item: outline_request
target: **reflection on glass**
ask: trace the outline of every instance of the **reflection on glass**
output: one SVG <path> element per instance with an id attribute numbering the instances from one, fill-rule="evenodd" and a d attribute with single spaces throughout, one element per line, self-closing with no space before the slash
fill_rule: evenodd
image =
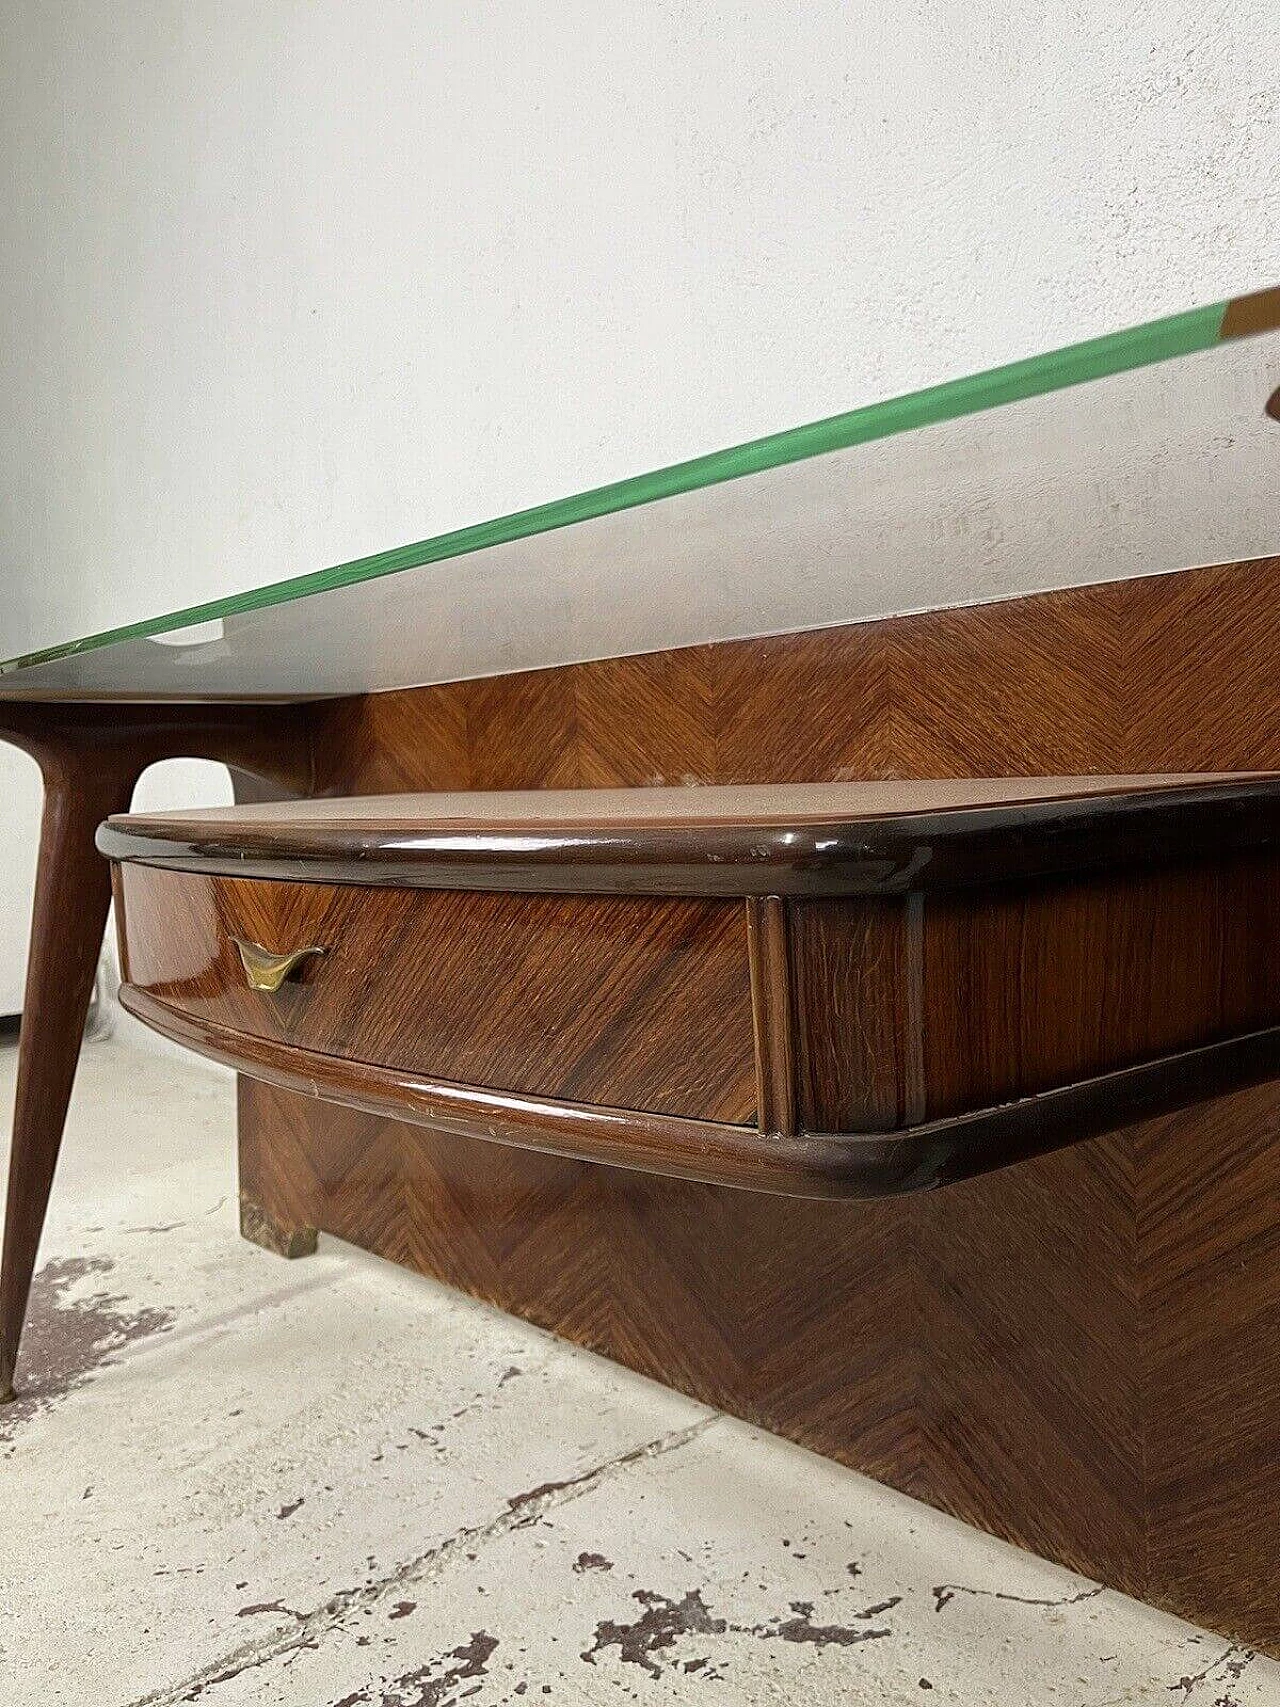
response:
<path id="1" fill-rule="evenodd" d="M 372 691 L 833 623 L 1271 554 L 1280 544 L 1280 289 L 1216 305 L 832 418 L 502 519 L 0 664 L 0 694 L 59 697 L 127 692 L 144 697 L 297 696 Z"/>

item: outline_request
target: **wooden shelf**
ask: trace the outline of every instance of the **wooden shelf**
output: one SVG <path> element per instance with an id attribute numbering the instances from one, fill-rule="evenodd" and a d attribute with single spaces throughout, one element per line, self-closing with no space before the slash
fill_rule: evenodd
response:
<path id="1" fill-rule="evenodd" d="M 98 847 L 112 859 L 145 859 L 177 869 L 365 884 L 519 891 L 819 895 L 886 894 L 1208 854 L 1269 843 L 1280 831 L 1280 779 L 1264 773 L 1122 777 L 1016 777 L 922 781 L 414 794 L 299 800 L 284 804 L 114 817 L 102 828 Z"/>
<path id="2" fill-rule="evenodd" d="M 799 1196 L 870 1196 L 945 1183 L 1280 1073 L 1280 964 L 1260 944 L 1280 923 L 1280 777 L 1238 775 L 847 784 L 368 797 L 110 818 L 97 839 L 114 864 L 126 1007 L 160 1031 L 276 1085 L 460 1134 L 664 1174 Z M 239 943 L 282 955 L 317 947 L 272 994 L 250 988 Z"/>

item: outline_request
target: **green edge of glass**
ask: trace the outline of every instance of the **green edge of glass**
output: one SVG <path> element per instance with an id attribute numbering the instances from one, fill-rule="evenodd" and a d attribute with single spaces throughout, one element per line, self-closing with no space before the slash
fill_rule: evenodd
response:
<path id="1" fill-rule="evenodd" d="M 1219 341 L 1230 301 L 1223 301 L 860 408 L 418 542 L 0 662 L 0 675 L 129 640 L 143 638 L 235 614 L 245 613 L 449 559 L 694 490 L 1207 349 Z"/>

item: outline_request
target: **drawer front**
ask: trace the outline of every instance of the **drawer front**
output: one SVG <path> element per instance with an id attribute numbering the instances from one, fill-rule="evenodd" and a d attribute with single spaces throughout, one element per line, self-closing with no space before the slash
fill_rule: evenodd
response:
<path id="1" fill-rule="evenodd" d="M 379 888 L 211 877 L 127 863 L 114 868 L 125 981 L 204 1021 L 340 1057 L 413 1070 L 434 1078 L 575 1101 L 740 1123 L 753 1120 L 756 1098 L 751 1002 L 744 908 L 739 901 L 507 894 Z M 306 946 L 323 947 L 272 995 L 250 989 L 235 937 L 281 954 Z"/>

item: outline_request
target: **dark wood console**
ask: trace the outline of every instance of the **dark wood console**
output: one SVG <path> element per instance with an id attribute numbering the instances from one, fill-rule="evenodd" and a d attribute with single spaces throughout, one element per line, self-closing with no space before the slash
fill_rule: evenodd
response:
<path id="1" fill-rule="evenodd" d="M 1280 1341 L 1280 1086 L 1269 1082 L 1146 1119 L 946 1188 L 873 1201 L 816 1201 L 675 1179 L 478 1140 L 244 1077 L 240 1086 L 240 1165 L 246 1231 L 279 1249 L 301 1250 L 319 1227 L 467 1291 L 1129 1593 L 1249 1643 L 1280 1653 Z M 1275 669 L 1280 560 L 1271 558 L 841 628 L 371 695 L 312 707 L 316 793 L 642 786 L 660 779 L 709 785 L 780 781 L 1280 770 L 1280 673 Z M 1138 1002 L 1162 967 L 1137 944 L 1123 978 Z M 1261 961 L 1272 957 L 1275 925 L 1238 917 Z M 1168 937 L 1193 920 L 1190 900 L 1165 918 Z"/>
<path id="2" fill-rule="evenodd" d="M 1216 304 L 242 595 L 0 664 L 0 737 L 34 753 L 45 776 L 45 804 L 0 1268 L 0 1403 L 22 1383 L 19 1341 L 101 936 L 114 868 L 130 1009 L 153 1026 L 238 1068 L 242 1230 L 282 1254 L 305 1255 L 320 1228 L 441 1279 L 1161 1607 L 1280 1654 L 1280 886 L 1276 780 L 1280 767 L 1275 401 L 1280 291 Z M 186 754 L 227 763 L 242 806 L 196 817 L 127 816 L 136 777 L 154 760 Z"/>
<path id="3" fill-rule="evenodd" d="M 814 1197 L 875 1196 L 939 1185 L 1280 1074 L 1280 962 L 1259 948 L 1259 925 L 1280 918 L 1280 777 L 1065 778 L 372 797 L 109 819 L 97 844 L 113 862 L 126 1007 L 156 1029 L 273 1084 L 472 1137 L 722 1185 Z"/>

